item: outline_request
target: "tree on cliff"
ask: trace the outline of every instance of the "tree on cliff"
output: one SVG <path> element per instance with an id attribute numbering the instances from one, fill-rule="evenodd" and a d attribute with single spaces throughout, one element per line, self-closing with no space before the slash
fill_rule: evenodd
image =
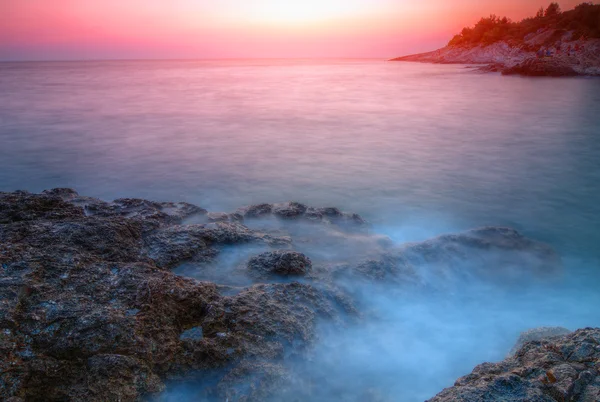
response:
<path id="1" fill-rule="evenodd" d="M 544 16 L 544 9 L 545 8 L 541 7 L 540 8 L 537 12 L 535 18 L 538 19 L 543 18 Z"/>
<path id="2" fill-rule="evenodd" d="M 516 45 L 522 45 L 526 36 L 542 30 L 553 29 L 557 37 L 561 37 L 568 31 L 572 32 L 572 38 L 577 39 L 582 37 L 591 38 L 600 38 L 600 4 L 583 3 L 568 11 L 562 12 L 558 3 L 552 1 L 546 9 L 542 8 L 536 13 L 535 17 L 527 18 L 519 22 L 513 22 L 506 18 L 500 18 L 494 15 L 487 18 L 482 18 L 472 27 L 465 28 L 449 42 L 449 46 L 466 46 L 489 45 L 500 41 L 504 41 Z"/>
<path id="3" fill-rule="evenodd" d="M 546 17 L 550 17 L 558 15 L 562 12 L 561 11 L 559 4 L 555 2 L 552 2 L 545 11 L 544 16 Z"/>

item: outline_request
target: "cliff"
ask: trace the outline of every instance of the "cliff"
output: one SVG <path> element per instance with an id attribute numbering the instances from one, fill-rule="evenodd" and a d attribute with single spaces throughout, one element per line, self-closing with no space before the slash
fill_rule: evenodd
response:
<path id="1" fill-rule="evenodd" d="M 452 39 L 446 47 L 430 52 L 405 56 L 392 59 L 391 61 L 405 61 L 452 64 L 482 64 L 489 65 L 487 71 L 501 71 L 505 74 L 515 74 L 539 76 L 574 76 L 579 75 L 600 76 L 600 5 L 583 4 L 570 11 L 561 14 L 557 6 L 549 6 L 545 16 L 541 9 L 538 16 L 514 23 L 506 18 L 499 18 L 493 15 L 488 18 L 483 18 L 472 28 L 466 28 Z"/>

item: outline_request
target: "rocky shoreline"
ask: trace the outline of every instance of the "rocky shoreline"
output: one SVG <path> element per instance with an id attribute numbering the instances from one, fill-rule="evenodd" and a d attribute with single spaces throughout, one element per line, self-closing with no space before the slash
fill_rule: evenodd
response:
<path id="1" fill-rule="evenodd" d="M 505 75 L 562 77 L 577 76 L 600 76 L 600 39 L 576 40 L 569 40 L 573 33 L 568 31 L 561 36 L 557 36 L 555 30 L 542 30 L 528 37 L 523 43 L 513 44 L 503 41 L 488 45 L 466 46 L 449 46 L 430 52 L 395 58 L 389 61 L 402 61 L 445 64 L 485 65 L 480 71 L 500 72 Z M 535 49 L 543 48 L 553 49 L 552 57 L 538 57 Z M 553 42 L 548 44 L 548 38 L 553 38 Z M 576 47 L 581 50 L 568 52 Z"/>
<path id="2" fill-rule="evenodd" d="M 485 363 L 476 367 L 472 373 L 457 380 L 453 387 L 446 389 L 427 402 L 476 401 L 536 402 L 574 401 L 579 402 L 595 402 L 600 400 L 600 329 L 586 328 L 567 335 L 554 336 L 551 330 L 547 336 L 541 336 L 523 343 L 514 355 L 499 363 Z"/>
<path id="3" fill-rule="evenodd" d="M 204 379 L 209 383 L 197 397 L 204 400 L 263 401 L 290 382 L 285 360 L 292 356 L 301 356 L 317 341 L 316 324 L 324 321 L 340 327 L 366 319 L 353 297 L 338 284 L 342 279 L 432 289 L 426 278 L 435 276 L 447 282 L 454 278 L 511 281 L 526 275 L 547 279 L 561 272 L 561 259 L 550 247 L 506 228 L 483 228 L 409 244 L 396 245 L 387 238 L 373 234 L 364 218 L 332 208 L 316 208 L 293 202 L 247 206 L 230 213 L 212 213 L 188 203 L 122 199 L 109 202 L 81 195 L 70 189 L 52 189 L 39 194 L 24 192 L 0 193 L 0 353 L 0 399 L 8 401 L 132 401 L 157 399 L 168 381 Z M 515 354 L 502 363 L 484 364 L 431 401 L 477 400 L 502 401 L 593 401 L 600 395 L 600 329 L 587 329 L 561 336 L 528 338 Z M 250 245 L 261 249 L 222 277 L 244 279 L 222 283 L 176 275 L 175 269 L 185 263 L 213 267 L 227 248 Z M 314 244 L 314 232 L 327 247 L 344 247 L 351 259 L 332 256 L 310 258 L 300 251 Z M 490 254 L 503 256 L 493 268 L 479 263 Z"/>

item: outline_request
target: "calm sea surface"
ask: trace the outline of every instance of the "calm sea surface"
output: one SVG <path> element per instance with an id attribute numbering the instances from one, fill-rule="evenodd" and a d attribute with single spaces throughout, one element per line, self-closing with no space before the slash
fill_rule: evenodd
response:
<path id="1" fill-rule="evenodd" d="M 567 269 L 589 287 L 563 295 L 552 321 L 535 322 L 577 327 L 600 325 L 597 309 L 600 262 L 600 79 L 534 79 L 475 73 L 465 67 L 357 60 L 303 61 L 175 61 L 0 63 L 0 191 L 25 190 L 35 192 L 54 187 L 73 187 L 82 194 L 107 199 L 129 197 L 192 202 L 211 210 L 231 210 L 250 203 L 295 200 L 317 206 L 331 205 L 362 214 L 375 224 L 376 229 L 397 241 L 418 240 L 446 232 L 487 225 L 507 225 L 554 246 L 568 262 Z M 475 355 L 463 362 L 458 353 L 449 357 L 449 369 L 442 374 L 441 385 L 447 385 L 485 358 L 502 359 L 502 352 Z M 539 311 L 532 307 L 526 315 L 533 325 Z M 418 398 L 436 393 L 429 389 Z"/>

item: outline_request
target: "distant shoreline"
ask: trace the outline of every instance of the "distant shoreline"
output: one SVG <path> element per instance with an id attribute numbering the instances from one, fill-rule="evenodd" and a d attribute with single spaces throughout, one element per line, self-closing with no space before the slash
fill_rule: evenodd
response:
<path id="1" fill-rule="evenodd" d="M 486 46 L 465 47 L 457 46 L 449 46 L 430 52 L 422 53 L 395 58 L 388 61 L 404 61 L 437 64 L 463 64 L 481 66 L 479 71 L 488 72 L 500 72 L 504 75 L 547 76 L 561 77 L 572 76 L 600 76 L 600 39 L 594 39 L 570 43 L 563 43 L 557 52 L 556 47 L 551 57 L 542 57 L 538 58 L 535 52 L 527 51 L 504 42 L 500 42 Z M 573 47 L 578 44 L 583 50 L 578 53 L 572 52 L 571 55 L 567 55 L 568 46 Z"/>
<path id="2" fill-rule="evenodd" d="M 465 28 L 449 42 L 447 46 L 434 51 L 395 58 L 389 61 L 410 61 L 443 64 L 486 64 L 480 71 L 500 72 L 505 75 L 544 76 L 600 76 L 600 27 L 594 21 L 600 20 L 600 5 L 585 3 L 563 13 L 557 3 L 551 3 L 545 11 L 542 7 L 535 16 L 515 23 L 506 17 L 501 18 L 495 15 L 482 19 L 474 26 Z"/>

